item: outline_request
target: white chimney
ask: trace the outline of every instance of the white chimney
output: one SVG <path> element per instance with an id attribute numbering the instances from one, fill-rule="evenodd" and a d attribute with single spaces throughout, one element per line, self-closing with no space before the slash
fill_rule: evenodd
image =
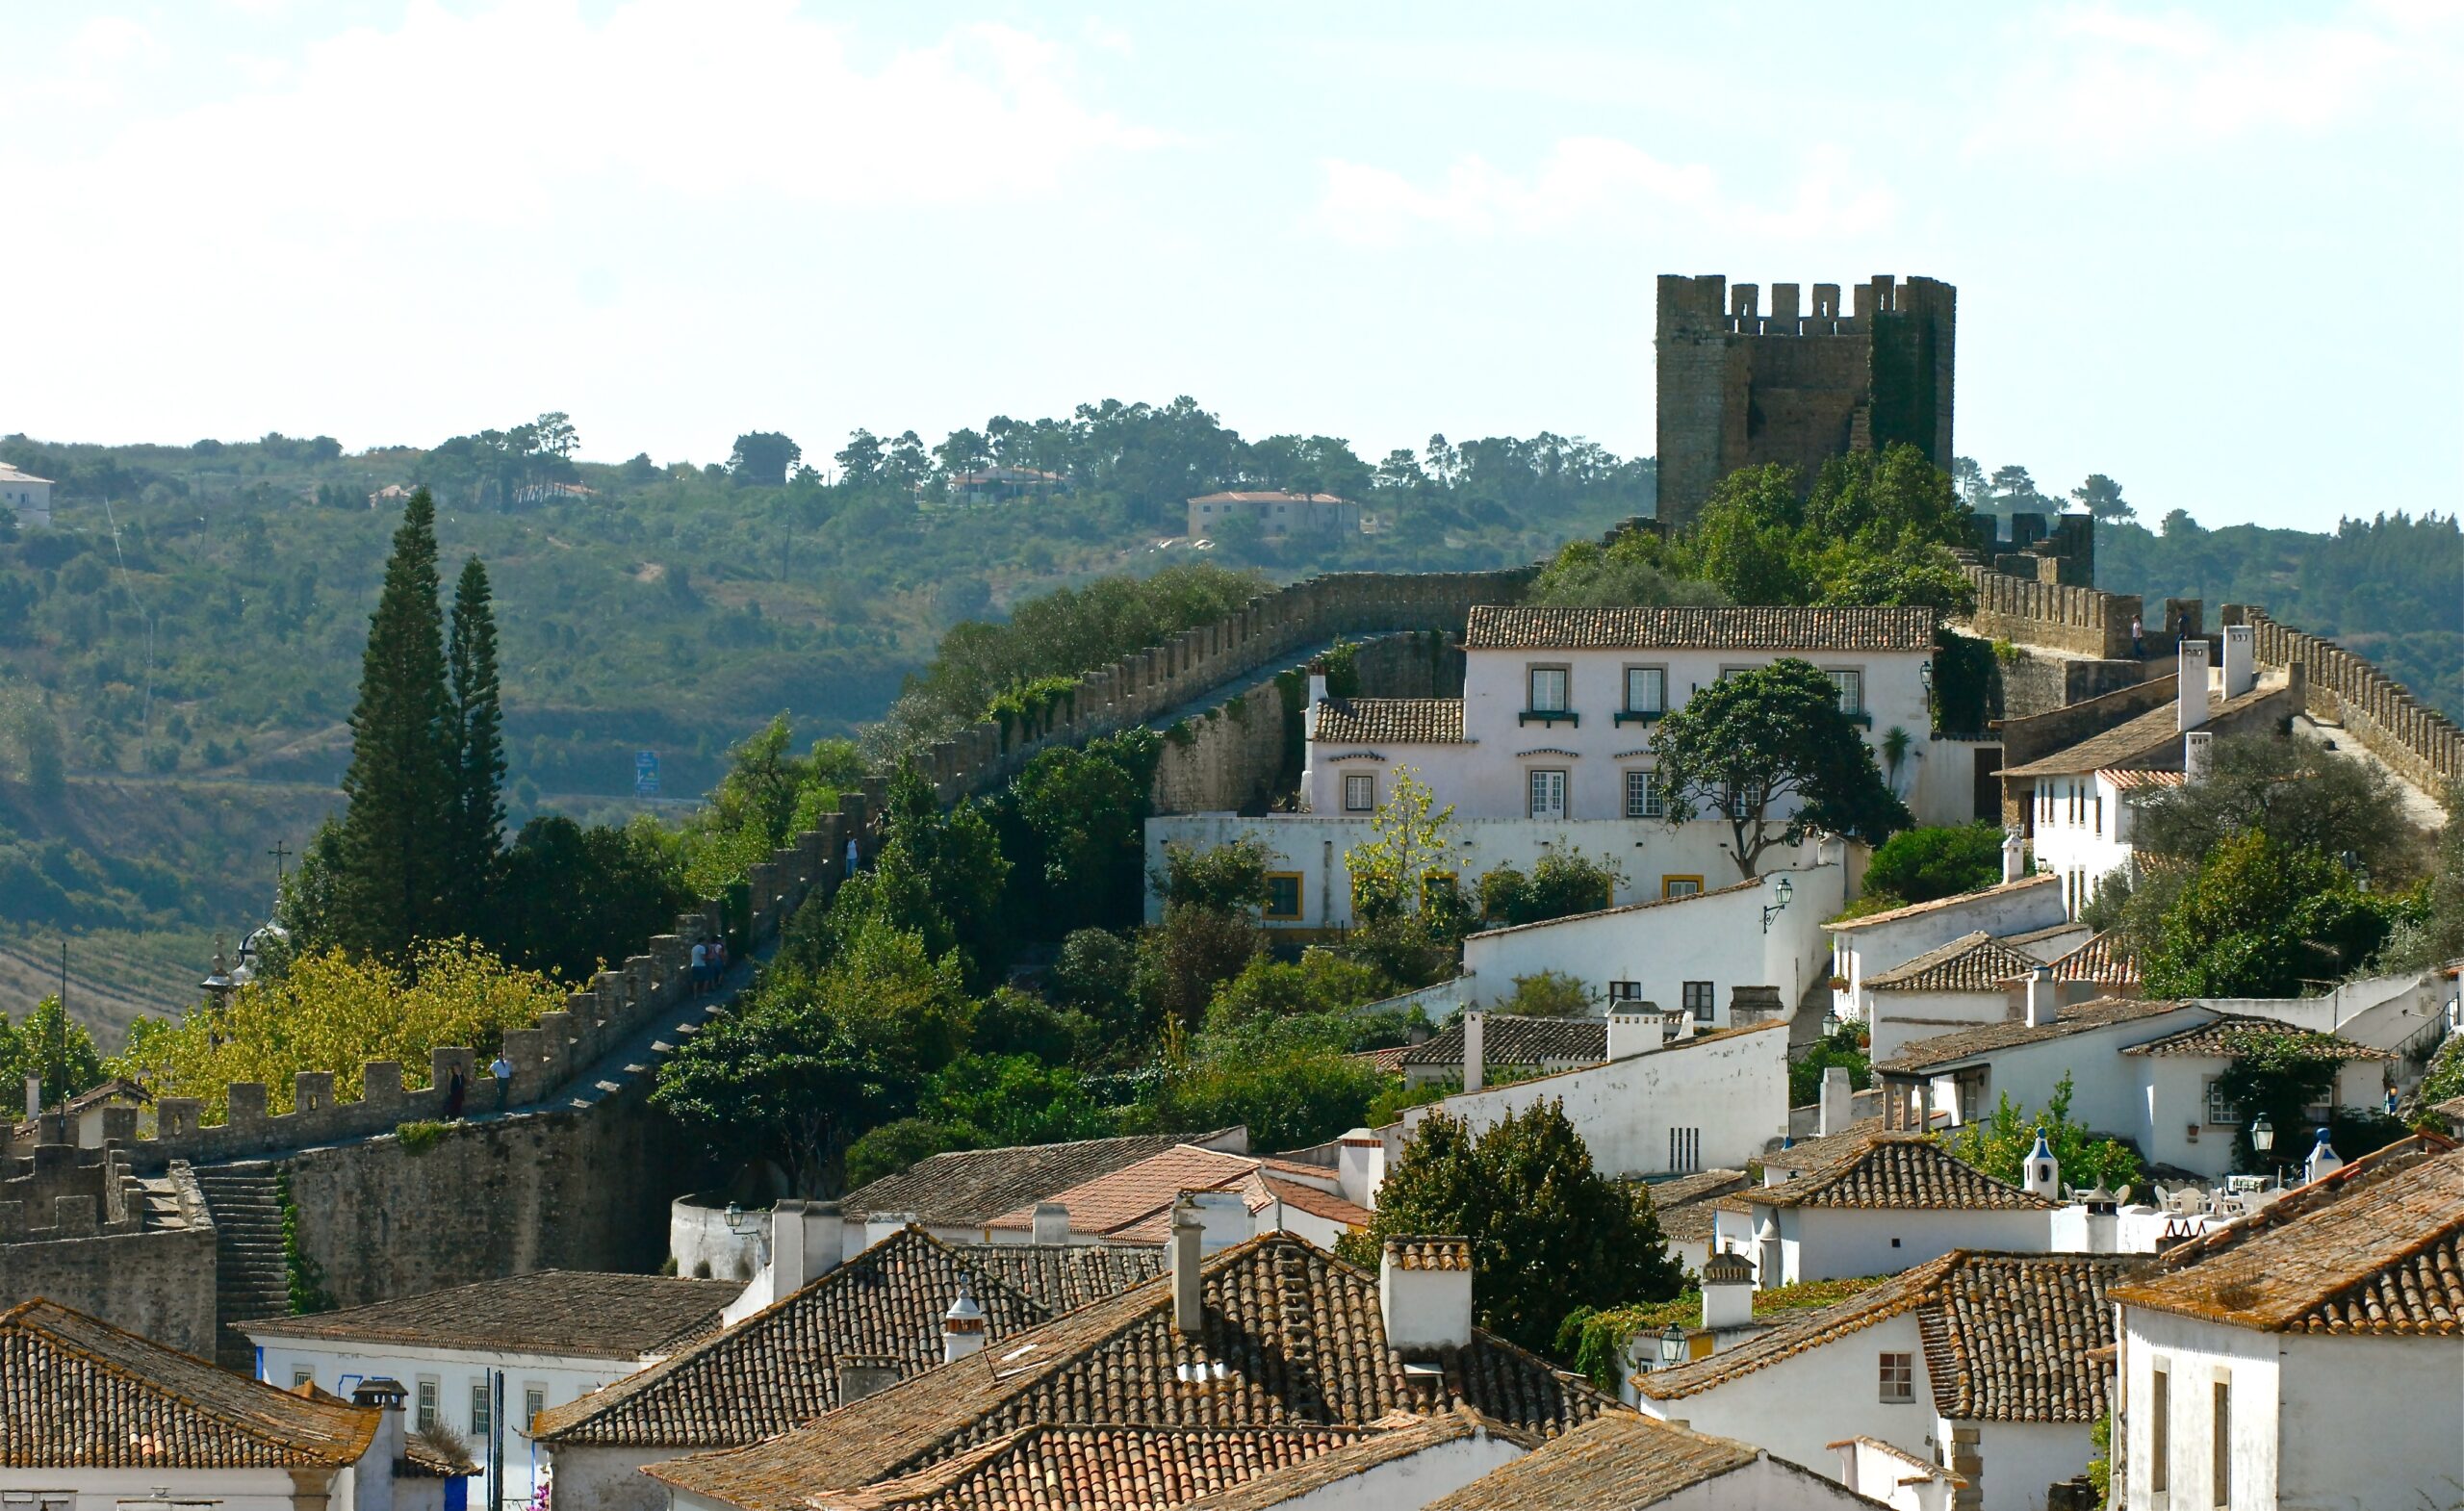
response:
<path id="1" fill-rule="evenodd" d="M 1246 1241 L 1256 1235 L 1255 1221 L 1242 1193 L 1236 1191 L 1215 1190 L 1184 1191 L 1181 1198 L 1194 1207 L 1201 1229 L 1200 1253 L 1209 1255 Z"/>
<path id="2" fill-rule="evenodd" d="M 772 1226 L 774 1303 L 836 1268 L 844 1260 L 844 1220 L 837 1201 L 781 1201 L 774 1208 Z M 791 1241 L 797 1252 L 790 1263 L 785 1247 Z"/>
<path id="3" fill-rule="evenodd" d="M 2342 1168 L 2345 1163 L 2331 1144 L 2329 1128 L 2322 1127 L 2317 1130 L 2317 1141 L 2305 1161 L 2303 1172 L 2304 1183 L 2314 1182 Z"/>
<path id="4" fill-rule="evenodd" d="M 394 1464 L 404 1456 L 406 1428 L 404 1405 L 409 1392 L 396 1379 L 380 1375 L 365 1378 L 350 1391 L 352 1405 L 377 1408 L 380 1414 L 377 1427 L 369 1449 L 362 1454 L 361 1462 L 390 1475 Z M 372 1494 L 378 1487 L 365 1484 L 357 1487 L 356 1503 L 364 1507 L 382 1497 Z M 526 1434 L 532 1423 L 524 1421 L 515 1425 Z"/>
<path id="5" fill-rule="evenodd" d="M 2210 647 L 2203 638 L 2184 638 L 2179 642 L 2177 669 L 2178 730 L 2186 732 L 2204 725 L 2211 716 L 2212 695 L 2209 683 Z"/>
<path id="6" fill-rule="evenodd" d="M 1389 1347 L 1405 1352 L 1464 1348 L 1471 1343 L 1473 1305 L 1473 1273 L 1469 1240 L 1457 1237 L 1399 1237 L 1387 1240 L 1381 1248 L 1380 1303 Z"/>
<path id="7" fill-rule="evenodd" d="M 916 1214 L 909 1212 L 868 1214 L 865 1220 L 864 1248 L 868 1249 L 902 1231 L 916 1220 Z"/>
<path id="8" fill-rule="evenodd" d="M 1168 1259 L 1172 1284 L 1174 1328 L 1184 1336 L 1194 1336 L 1203 1331 L 1203 1312 L 1200 1277 L 1200 1259 L 1203 1226 L 1195 1205 L 1185 1193 L 1173 1207 Z"/>
<path id="9" fill-rule="evenodd" d="M 2021 881 L 2026 877 L 2024 844 L 2020 831 L 2015 827 L 2006 831 L 2002 847 L 2002 881 L 2006 884 Z"/>
<path id="10" fill-rule="evenodd" d="M 1046 1201 L 1037 1203 L 1033 1210 L 1031 1224 L 1031 1241 L 1036 1246 L 1052 1247 L 1064 1246 L 1069 1242 L 1070 1216 L 1066 1204 Z"/>
<path id="11" fill-rule="evenodd" d="M 2027 1028 L 2046 1027 L 2056 1021 L 2059 1012 L 2059 994 L 2052 966 L 2048 963 L 2040 963 L 2034 967 L 2026 979 L 2024 1022 Z"/>
<path id="12" fill-rule="evenodd" d="M 945 1363 L 952 1363 L 981 1351 L 987 1343 L 987 1319 L 983 1310 L 971 1293 L 971 1288 L 962 1281 L 957 1297 L 943 1319 L 942 1338 Z"/>
<path id="13" fill-rule="evenodd" d="M 2060 1165 L 2050 1149 L 2043 1130 L 2040 1127 L 2036 1132 L 2035 1145 L 2027 1157 L 2023 1173 L 2023 1189 L 2031 1194 L 2052 1201 L 2061 1201 Z"/>
<path id="14" fill-rule="evenodd" d="M 1307 706 L 1303 709 L 1304 728 L 1309 722 L 1307 710 L 1327 700 L 1328 696 L 1325 667 L 1323 661 L 1311 661 L 1307 673 Z"/>
<path id="15" fill-rule="evenodd" d="M 1617 1061 L 1660 1048 L 1666 1037 L 1659 1013 L 1610 1012 L 1606 1017 L 1606 1060 Z"/>
<path id="16" fill-rule="evenodd" d="M 1853 1085 L 1850 1071 L 1847 1066 L 1832 1065 L 1824 1069 L 1817 1104 L 1816 1137 L 1828 1137 L 1845 1132 L 1853 1119 Z"/>
<path id="17" fill-rule="evenodd" d="M 1710 1256 L 1702 1268 L 1699 1278 L 1702 1300 L 1702 1326 L 1708 1331 L 1751 1324 L 1755 1280 L 1753 1266 L 1742 1256 L 1728 1250 Z"/>
<path id="18" fill-rule="evenodd" d="M 2212 774 L 2214 730 L 2194 730 L 2183 734 L 2185 783 L 2196 783 L 2204 781 Z"/>
<path id="19" fill-rule="evenodd" d="M 2255 629 L 2250 625 L 2230 625 L 2223 628 L 2222 694 L 2225 699 L 2230 700 L 2248 692 L 2255 686 L 2257 676 L 2255 658 Z"/>
<path id="20" fill-rule="evenodd" d="M 1464 1091 L 1479 1090 L 1484 1086 L 1484 1013 L 1477 1011 L 1466 1011 L 1463 1017 L 1463 1053 L 1462 1083 Z"/>
<path id="21" fill-rule="evenodd" d="M 1354 1128 L 1344 1135 L 1339 1143 L 1338 1187 L 1344 1198 L 1357 1206 L 1373 1211 L 1377 1192 L 1385 1175 L 1384 1140 L 1368 1128 Z"/>
<path id="22" fill-rule="evenodd" d="M 26 1115 L 31 1119 L 39 1119 L 42 1103 L 42 1078 L 38 1072 L 27 1072 L 24 1082 Z"/>

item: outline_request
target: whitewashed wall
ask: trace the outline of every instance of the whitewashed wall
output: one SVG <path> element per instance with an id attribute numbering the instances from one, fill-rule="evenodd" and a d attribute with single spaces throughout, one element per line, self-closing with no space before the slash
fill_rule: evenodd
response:
<path id="1" fill-rule="evenodd" d="M 1749 1441 L 1776 1455 L 1805 1465 L 1832 1461 L 1831 1444 L 1861 1436 L 1877 1438 L 1916 1456 L 1932 1459 L 1937 1420 L 1917 1320 L 1913 1314 L 1903 1314 L 1709 1389 L 1668 1402 L 1640 1397 L 1639 1409 L 1655 1417 L 1684 1421 L 1696 1430 Z M 1879 1399 L 1879 1355 L 1885 1351 L 1913 1354 L 1914 1388 L 1912 1401 L 1897 1404 Z"/>
<path id="2" fill-rule="evenodd" d="M 2296 1480 L 2308 1477 L 2318 1495 L 2278 1498 L 2279 1421 L 2288 1391 L 2323 1408 L 2334 1430 L 2384 1460 L 2407 1460 L 2418 1433 L 2403 1433 L 2404 1447 L 2357 1426 L 2373 1420 L 2349 1389 L 2368 1386 L 2367 1361 L 2358 1351 L 2346 1356 L 2365 1368 L 2307 1378 L 2294 1376 L 2290 1352 L 2278 1354 L 2290 1338 L 2123 1306 L 2120 1366 L 2127 1507 L 2139 1511 L 2226 1505 L 2233 1511 L 2284 1507 L 2369 1507 L 2421 1504 L 2410 1494 L 2374 1498 L 2364 1488 L 2388 1477 L 2392 1464 L 2368 1465 L 2350 1484 L 2320 1485 L 2312 1469 L 2295 1466 Z M 2231 1499 L 2214 1500 L 2211 1467 L 2212 1388 L 2220 1371 L 2231 1383 Z M 2153 1489 L 2154 1411 L 2152 1374 L 2161 1365 L 2170 1375 L 2170 1498 Z M 2455 1345 L 2449 1349 L 2446 1421 L 2454 1420 Z M 2439 1456 L 2430 1444 L 2420 1443 L 2426 1469 Z M 2428 1408 L 2428 1402 L 2413 1401 L 2394 1421 Z"/>
<path id="3" fill-rule="evenodd" d="M 1910 1043 L 1972 1027 L 2006 1021 L 2014 994 L 2009 989 L 1988 991 L 1914 990 L 1867 990 L 1861 996 L 1869 1006 L 1870 1056 L 1876 1063 L 1891 1058 Z"/>
<path id="4" fill-rule="evenodd" d="M 1959 1250 L 2040 1253 L 2051 1249 L 2051 1211 L 1881 1210 L 1783 1207 L 1772 1209 L 1781 1237 L 1782 1283 L 1897 1273 Z"/>
<path id="5" fill-rule="evenodd" d="M 1950 906 L 1930 909 L 1899 919 L 1834 930 L 1834 974 L 1848 977 L 1848 986 L 1835 995 L 1834 1011 L 1845 1017 L 1865 1018 L 1872 1007 L 1861 985 L 1864 978 L 1889 971 L 1948 941 L 1978 931 L 1999 937 L 2048 928 L 2066 921 L 2059 880 L 2048 877 L 1977 892 Z"/>
<path id="6" fill-rule="evenodd" d="M 1483 1433 L 1449 1442 L 1381 1464 L 1320 1488 L 1275 1502 L 1278 1511 L 1416 1511 L 1524 1455 L 1526 1450 L 1511 1442 Z"/>
<path id="7" fill-rule="evenodd" d="M 1406 1139 L 1433 1110 L 1469 1121 L 1476 1131 L 1549 1099 L 1559 1100 L 1604 1175 L 1633 1176 L 1675 1173 L 1670 1161 L 1670 1131 L 1692 1130 L 1700 1154 L 1686 1168 L 1741 1167 L 1784 1131 L 1786 1114 L 1786 1028 L 1778 1026 L 1673 1045 L 1602 1065 L 1465 1093 L 1405 1112 L 1402 1130 Z"/>
<path id="8" fill-rule="evenodd" d="M 2128 833 L 2133 818 L 2123 790 L 2102 773 L 2034 778 L 2030 801 L 2034 807 L 2033 852 L 2037 869 L 2063 877 L 2072 916 L 2102 878 L 2131 865 L 2135 852 Z M 2072 819 L 2073 793 L 2079 798 L 2079 817 Z"/>
<path id="9" fill-rule="evenodd" d="M 681 1448 L 610 1447 L 570 1447 L 553 1451 L 551 1467 L 556 1505 L 578 1504 L 599 1511 L 665 1511 L 670 1503 L 670 1488 L 641 1472 L 642 1465 L 664 1462 L 695 1450 Z"/>
<path id="10" fill-rule="evenodd" d="M 1841 908 L 1845 869 L 1835 861 L 1798 870 L 1767 873 L 1754 885 L 1474 935 L 1466 940 L 1464 959 L 1472 1001 L 1494 1005 L 1512 995 L 1514 979 L 1550 969 L 1577 976 L 1604 999 L 1612 981 L 1639 982 L 1641 997 L 1668 1012 L 1681 1008 L 1683 982 L 1707 980 L 1713 985 L 1714 1025 L 1727 1027 L 1733 987 L 1765 985 L 1779 987 L 1784 1012 L 1792 1014 L 1808 986 L 1819 980 L 1826 964 L 1823 921 Z M 1778 906 L 1778 885 L 1784 876 L 1793 893 L 1785 908 Z M 1765 909 L 1776 909 L 1765 932 Z"/>

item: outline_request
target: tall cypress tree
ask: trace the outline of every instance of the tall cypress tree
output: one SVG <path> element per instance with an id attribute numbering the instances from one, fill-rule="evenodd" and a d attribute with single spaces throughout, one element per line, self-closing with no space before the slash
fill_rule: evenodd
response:
<path id="1" fill-rule="evenodd" d="M 423 488 L 412 495 L 396 534 L 366 648 L 359 698 L 351 719 L 354 754 L 342 782 L 346 801 L 340 836 L 337 937 L 349 947 L 398 959 L 414 939 L 435 935 L 446 909 L 447 848 L 456 811 L 458 745 L 448 688 L 432 499 Z"/>
<path id="2" fill-rule="evenodd" d="M 455 739 L 456 788 L 454 823 L 448 863 L 459 933 L 483 936 L 489 894 L 500 868 L 500 843 L 505 817 L 500 789 L 505 768 L 501 740 L 501 715 L 490 583 L 482 562 L 475 555 L 467 559 L 458 579 L 451 615 L 448 660 Z"/>

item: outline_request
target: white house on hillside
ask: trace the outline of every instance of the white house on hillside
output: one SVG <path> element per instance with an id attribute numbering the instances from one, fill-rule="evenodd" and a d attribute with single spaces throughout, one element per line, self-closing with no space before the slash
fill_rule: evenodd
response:
<path id="1" fill-rule="evenodd" d="M 48 527 L 52 522 L 50 499 L 51 480 L 38 477 L 8 464 L 0 462 L 0 505 L 13 507 L 20 526 Z"/>
<path id="2" fill-rule="evenodd" d="M 1765 1164 L 1765 1182 L 1719 1201 L 1714 1242 L 1754 1261 L 1757 1288 L 1896 1272 L 1964 1248 L 2033 1253 L 2052 1251 L 2057 1190 L 2048 1194 L 2010 1186 L 1954 1159 L 1925 1134 L 1887 1132 L 1871 1127 L 1830 1140 L 1812 1163 L 1781 1155 Z"/>

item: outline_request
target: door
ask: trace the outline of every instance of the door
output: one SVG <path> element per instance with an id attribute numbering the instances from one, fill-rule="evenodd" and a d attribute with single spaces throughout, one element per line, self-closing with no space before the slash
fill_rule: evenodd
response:
<path id="1" fill-rule="evenodd" d="M 1563 820 L 1566 816 L 1567 774 L 1564 770 L 1535 770 L 1529 773 L 1530 784 L 1529 817 L 1536 820 Z"/>
<path id="2" fill-rule="evenodd" d="M 1973 815 L 1976 820 L 2000 826 L 2003 822 L 2002 783 L 2000 774 L 2003 763 L 2002 747 L 1979 747 L 1974 755 Z"/>

